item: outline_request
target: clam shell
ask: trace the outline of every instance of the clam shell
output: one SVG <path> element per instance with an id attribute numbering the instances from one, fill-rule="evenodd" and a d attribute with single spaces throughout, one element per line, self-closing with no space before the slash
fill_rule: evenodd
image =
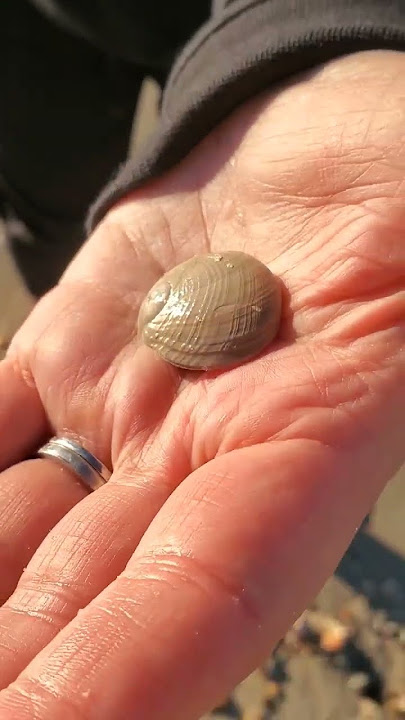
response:
<path id="1" fill-rule="evenodd" d="M 232 251 L 219 254 L 208 254 L 193 257 L 170 270 L 152 287 L 141 306 L 138 321 L 138 332 L 144 343 L 153 349 L 166 361 L 178 367 L 197 370 L 222 369 L 240 364 L 257 355 L 274 339 L 279 327 L 281 311 L 281 290 L 279 281 L 264 264 L 251 256 L 239 251 Z"/>

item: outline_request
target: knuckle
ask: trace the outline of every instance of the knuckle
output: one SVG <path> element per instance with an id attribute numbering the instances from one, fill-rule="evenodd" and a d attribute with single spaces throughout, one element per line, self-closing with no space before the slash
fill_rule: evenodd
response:
<path id="1" fill-rule="evenodd" d="M 260 608 L 260 604 L 252 589 L 246 584 L 225 574 L 222 568 L 215 568 L 212 563 L 207 563 L 195 556 L 178 554 L 173 552 L 155 551 L 149 555 L 145 555 L 139 558 L 135 572 L 138 578 L 140 572 L 145 576 L 160 582 L 169 583 L 175 590 L 185 586 L 192 586 L 200 593 L 216 603 L 218 600 L 229 604 L 241 615 L 242 619 L 260 626 L 263 619 L 263 614 Z"/>
<path id="2" fill-rule="evenodd" d="M 33 575 L 27 577 L 23 575 L 19 584 L 13 594 L 4 605 L 10 612 L 36 619 L 55 628 L 62 627 L 73 618 L 75 614 L 85 603 L 80 593 L 72 584 L 49 578 Z"/>

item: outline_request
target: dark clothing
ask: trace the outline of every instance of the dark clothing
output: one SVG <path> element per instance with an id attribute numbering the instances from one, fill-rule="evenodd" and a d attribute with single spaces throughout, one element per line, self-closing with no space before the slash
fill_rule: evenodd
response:
<path id="1" fill-rule="evenodd" d="M 2 101 L 0 107 L 0 192 L 4 215 L 22 222 L 10 221 L 8 227 L 15 255 L 31 290 L 38 296 L 53 284 L 84 239 L 84 221 L 91 204 L 95 201 L 87 223 L 89 231 L 115 201 L 132 188 L 174 165 L 236 106 L 280 80 L 332 58 L 359 50 L 384 48 L 405 50 L 405 0 L 195 0 L 0 0 L 0 72 Z M 134 110 L 142 80 L 146 75 L 153 76 L 164 89 L 160 121 L 156 132 L 138 159 L 125 163 Z"/>

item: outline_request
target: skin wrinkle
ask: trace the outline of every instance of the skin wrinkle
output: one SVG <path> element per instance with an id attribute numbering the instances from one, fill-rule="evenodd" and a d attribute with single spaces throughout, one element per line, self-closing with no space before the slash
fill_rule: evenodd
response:
<path id="1" fill-rule="evenodd" d="M 331 407 L 330 394 L 327 381 L 321 374 L 318 378 L 315 370 L 310 361 L 309 363 L 306 358 L 303 358 L 303 362 L 311 377 L 318 396 L 320 402 L 320 406 L 325 407 Z M 312 352 L 313 358 L 316 353 Z M 311 352 L 309 348 L 309 353 Z M 316 356 L 315 358 L 315 363 L 316 361 Z"/>
<path id="2" fill-rule="evenodd" d="M 189 456 L 184 447 L 184 455 L 180 457 L 181 445 L 173 444 L 177 451 L 174 465 L 171 457 L 163 453 L 164 461 L 159 451 L 156 455 L 156 444 L 152 444 L 149 456 L 143 449 L 140 454 L 134 452 L 132 458 L 119 463 L 117 470 L 117 478 L 112 477 L 112 482 L 121 486 L 126 485 L 131 488 L 132 494 L 140 492 L 143 497 L 148 498 L 148 496 L 161 498 L 160 502 L 163 504 L 173 491 L 188 474 L 190 470 Z M 173 468 L 170 478 L 167 477 L 167 467 Z"/>
<path id="3" fill-rule="evenodd" d="M 357 143 L 355 148 L 346 147 L 340 148 L 338 153 L 329 151 L 329 148 L 335 148 L 336 142 L 331 143 L 330 132 L 325 138 L 326 144 L 321 142 L 322 154 L 319 158 L 319 152 L 315 147 L 309 158 L 306 165 L 307 168 L 308 184 L 313 190 L 314 184 L 312 175 L 314 169 L 325 166 L 325 163 L 328 163 L 329 174 L 324 177 L 329 182 L 331 166 L 333 169 L 333 162 L 338 160 L 338 165 L 339 175 L 336 177 L 341 177 L 342 168 L 346 165 L 353 165 L 355 172 L 360 158 L 362 165 L 366 164 L 367 168 L 370 169 L 370 163 L 382 162 L 387 156 L 387 148 L 382 146 L 377 156 L 375 152 L 370 156 L 364 159 L 364 149 L 361 153 Z M 293 163 L 295 157 L 285 158 L 284 154 L 282 158 L 272 157 L 272 165 L 278 161 L 282 162 L 284 168 L 289 159 Z M 327 194 L 321 183 L 322 193 L 320 198 L 324 199 L 336 196 L 337 188 Z M 291 177 L 293 181 L 295 194 L 298 190 L 301 196 L 302 190 L 297 188 L 296 177 L 291 171 Z M 340 182 L 344 181 L 344 190 L 347 191 L 347 178 L 343 178 Z M 356 153 L 357 157 L 349 160 L 352 153 Z M 311 157 L 314 157 L 313 164 L 311 171 Z M 350 137 L 352 137 L 353 130 L 350 128 Z M 362 166 L 360 173 L 364 171 Z M 285 182 L 283 186 L 285 191 Z M 367 145 L 363 147 L 371 147 Z"/>
<path id="4" fill-rule="evenodd" d="M 104 237 L 114 236 L 117 232 L 118 237 L 125 243 L 134 257 L 137 264 L 141 258 L 143 266 L 149 257 L 152 264 L 152 276 L 157 279 L 165 272 L 165 268 L 161 261 L 151 251 L 151 247 L 147 240 L 148 233 L 144 233 L 141 222 L 137 224 L 135 229 L 130 223 L 124 225 L 122 221 L 116 220 L 114 216 L 114 210 L 103 219 L 101 228 Z M 149 281 L 151 286 L 155 280 Z M 150 288 L 144 287 L 145 291 Z"/>
<path id="5" fill-rule="evenodd" d="M 231 198 L 232 215 L 237 226 L 237 234 L 241 239 L 241 249 L 246 252 L 246 244 L 249 239 L 248 222 L 247 224 L 246 219 L 243 202 L 240 197 L 242 193 L 243 182 L 239 168 L 237 153 L 233 158 L 234 159 L 233 166 L 228 165 L 228 169 L 232 168 L 233 172 L 229 172 L 228 175 L 229 183 L 227 184 L 229 197 Z"/>
<path id="6" fill-rule="evenodd" d="M 357 233 L 350 234 L 345 233 L 346 245 L 339 249 L 332 258 L 326 258 L 329 265 L 332 261 L 334 264 L 327 269 L 324 267 L 324 258 L 318 260 L 318 265 L 312 268 L 307 283 L 308 285 L 312 277 L 312 281 L 318 272 L 322 279 L 315 284 L 309 285 L 312 290 L 309 296 L 305 298 L 305 303 L 309 302 L 313 305 L 317 294 L 328 292 L 327 298 L 323 295 L 323 301 L 326 307 L 331 298 L 331 291 L 334 291 L 334 286 L 330 282 L 333 276 L 336 271 L 335 267 L 342 263 L 342 253 L 346 260 L 354 265 L 356 257 L 362 261 L 366 258 L 368 262 L 378 262 L 373 260 L 369 259 L 370 252 L 364 252 L 356 251 L 356 255 L 348 248 L 363 239 L 370 245 L 369 240 L 370 236 L 367 231 L 360 235 Z M 368 221 L 368 218 L 354 218 L 349 225 L 346 223 L 345 231 L 349 227 L 354 225 L 358 222 Z M 338 283 L 339 295 L 335 298 L 335 302 L 345 299 Z M 343 287 L 347 298 L 349 284 L 344 277 Z M 360 269 L 363 277 L 365 273 L 363 265 L 360 263 Z M 387 271 L 391 273 L 393 269 L 388 264 Z M 324 283 L 326 278 L 329 284 Z M 340 230 L 340 238 L 342 234 Z M 383 284 L 383 280 L 379 280 Z"/>
<path id="7" fill-rule="evenodd" d="M 76 539 L 69 533 L 69 529 L 67 527 L 67 533 L 64 537 L 63 545 L 67 546 L 64 553 L 60 542 L 55 542 L 55 531 L 53 534 L 53 539 L 52 551 L 43 556 L 41 561 L 41 555 L 37 560 L 34 574 L 29 567 L 21 578 L 21 583 L 17 588 L 16 592 L 12 598 L 15 602 L 16 595 L 21 591 L 24 592 L 24 588 L 26 583 L 30 582 L 34 584 L 38 583 L 38 593 L 40 596 L 40 584 L 44 583 L 44 589 L 47 590 L 47 586 L 50 582 L 60 588 L 62 582 L 66 582 L 73 591 L 75 584 L 71 584 L 70 575 L 72 570 L 77 570 L 79 566 L 84 569 L 91 561 L 91 557 L 83 556 L 81 552 L 81 547 L 88 548 L 88 543 L 83 542 L 83 536 Z M 110 528 L 108 534 L 103 537 L 104 542 L 108 540 L 110 534 L 112 543 L 115 537 L 114 528 Z M 56 557 L 59 561 L 54 568 L 53 565 Z M 96 537 L 92 538 L 94 545 L 98 542 Z M 73 554 L 69 555 L 69 548 L 73 549 Z M 66 591 L 65 589 L 64 600 L 66 599 Z M 72 595 L 68 598 L 71 600 L 74 596 Z"/>
<path id="8" fill-rule="evenodd" d="M 378 292 L 374 291 L 368 291 L 356 294 L 353 299 L 347 298 L 343 298 L 336 303 L 337 308 L 340 304 L 340 312 L 334 320 L 343 319 L 348 313 L 351 320 L 355 315 L 356 305 L 369 316 L 373 316 L 375 312 L 375 306 L 383 303 L 385 307 L 389 305 L 390 300 L 394 300 L 396 305 L 400 305 L 401 293 L 398 288 L 399 282 L 394 280 L 391 287 L 387 287 L 386 291 L 382 290 Z M 328 329 L 333 328 L 333 323 L 328 323 Z M 349 303 L 351 307 L 348 307 Z"/>
<path id="9" fill-rule="evenodd" d="M 122 222 L 115 219 L 114 213 L 108 213 L 102 221 L 102 232 L 99 231 L 103 238 L 113 238 L 114 245 L 112 247 L 115 255 L 119 256 L 120 254 L 118 245 L 123 241 L 128 248 L 136 263 L 141 259 L 144 263 L 148 258 L 153 262 L 154 266 L 152 271 L 157 277 L 164 270 L 151 254 L 145 235 L 142 230 L 141 223 L 136 226 L 137 235 L 134 234 L 134 228 L 128 225 L 124 228 Z"/>
<path id="10" fill-rule="evenodd" d="M 338 444 L 333 440 L 333 446 L 341 451 L 346 449 L 350 452 L 350 447 L 355 444 L 358 437 L 367 437 L 369 430 L 367 420 L 361 420 L 361 405 L 363 400 L 372 397 L 374 401 L 370 404 L 378 403 L 378 398 L 371 390 L 373 386 L 366 377 L 365 373 L 356 370 L 353 378 L 356 382 L 351 384 L 358 388 L 358 380 L 361 380 L 362 392 L 352 393 L 348 399 L 340 402 L 331 408 L 333 414 L 332 416 L 336 426 L 338 418 L 340 427 L 342 424 L 342 418 L 345 431 L 345 441 Z M 287 433 L 283 431 L 277 434 L 277 439 L 284 439 L 290 435 L 304 439 L 309 437 L 296 430 L 297 421 L 292 421 L 287 428 Z M 390 387 L 396 387 L 397 384 L 392 376 L 392 368 L 388 367 L 384 373 L 390 377 Z M 376 373 L 375 368 L 370 374 L 373 378 Z M 382 369 L 378 374 L 382 376 Z M 347 422 L 349 417 L 350 423 Z"/>
<path id="11" fill-rule="evenodd" d="M 154 549 L 152 556 L 142 555 L 137 558 L 135 567 L 138 571 L 135 576 L 132 569 L 124 571 L 123 577 L 134 580 L 140 578 L 147 582 L 154 580 L 158 582 L 166 582 L 173 583 L 173 589 L 181 583 L 192 584 L 200 591 L 209 595 L 221 595 L 230 601 L 232 605 L 236 606 L 244 619 L 260 628 L 263 620 L 263 609 L 259 609 L 256 597 L 243 585 L 234 581 L 231 577 L 225 578 L 223 574 L 216 572 L 213 568 L 208 566 L 195 556 L 176 553 L 172 553 L 166 548 L 161 551 Z M 145 574 L 139 574 L 139 570 L 146 568 Z"/>
<path id="12" fill-rule="evenodd" d="M 195 196 L 197 203 L 198 211 L 200 216 L 201 224 L 203 229 L 204 241 L 204 246 L 203 251 L 208 252 L 210 248 L 210 234 L 209 236 L 206 214 L 204 210 L 204 206 L 201 197 L 199 189 L 195 192 Z M 212 235 L 211 238 L 212 241 Z"/>
<path id="13" fill-rule="evenodd" d="M 115 465 L 120 468 L 128 464 L 128 467 L 141 467 L 149 453 L 149 448 L 156 449 L 156 440 L 162 433 L 163 428 L 167 425 L 166 417 L 178 396 L 181 386 L 181 379 L 177 370 L 159 360 L 148 351 L 148 355 L 155 364 L 152 368 L 148 368 L 141 377 L 138 370 L 137 381 L 140 393 L 140 385 L 144 382 L 146 395 L 151 394 L 152 405 L 140 402 L 148 408 L 147 412 L 134 414 L 129 412 L 132 405 L 131 396 L 133 392 L 129 389 L 128 395 L 128 383 L 122 388 L 118 378 L 117 385 L 112 390 L 122 398 L 120 407 L 116 410 L 116 417 L 118 421 L 115 425 L 120 431 L 113 433 L 112 444 L 114 451 Z M 179 435 L 182 431 L 175 425 L 170 432 L 171 436 Z M 128 396 L 128 412 L 123 412 L 123 400 Z M 169 445 L 168 438 L 163 445 L 166 449 Z M 160 396 L 155 411 L 156 395 Z M 141 355 L 145 356 L 144 348 Z M 142 362 L 147 358 L 142 357 Z"/>
<path id="14" fill-rule="evenodd" d="M 157 265 L 154 282 L 175 265 L 194 254 L 190 247 L 190 240 L 186 241 L 187 227 L 196 223 L 191 221 L 198 210 L 194 193 L 190 193 L 190 197 L 185 196 L 180 213 L 177 204 L 176 193 L 174 196 L 168 195 L 162 198 L 153 196 L 156 181 L 150 181 L 149 186 L 152 197 L 142 210 L 142 198 L 140 215 L 142 220 L 143 214 L 147 218 L 146 227 L 142 232 L 145 237 L 153 237 L 152 249 L 148 251 L 153 253 L 153 257 Z M 195 252 L 204 250 L 202 239 L 204 231 L 200 230 L 193 240 L 192 248 Z M 129 231 L 123 223 L 124 232 L 128 231 L 131 237 L 131 224 L 129 224 Z M 153 210 L 153 221 L 151 226 L 150 212 L 146 211 Z M 139 220 L 134 231 L 138 232 Z M 172 241 L 175 235 L 176 241 Z"/>
<path id="15" fill-rule="evenodd" d="M 127 470 L 124 465 L 119 472 L 119 478 L 114 482 L 121 487 L 126 487 L 131 490 L 132 495 L 137 498 L 138 501 L 156 498 L 156 504 L 159 506 L 164 503 L 179 483 L 172 480 L 168 480 L 166 474 L 160 467 L 156 466 L 155 471 L 151 470 L 143 473 L 141 469 L 133 470 Z"/>
<path id="16" fill-rule="evenodd" d="M 30 618 L 50 626 L 58 630 L 70 621 L 71 617 L 68 614 L 64 615 L 59 606 L 54 611 L 48 610 L 47 611 L 31 610 L 27 608 L 17 607 L 7 603 L 7 610 L 9 610 L 11 615 L 20 615 L 24 617 L 30 617 Z"/>
<path id="17" fill-rule="evenodd" d="M 281 270 L 286 279 L 290 291 L 299 296 L 305 286 L 305 282 L 310 282 L 315 291 L 318 287 L 322 290 L 322 281 L 319 277 L 314 275 L 316 271 L 322 271 L 325 261 L 330 262 L 331 258 L 326 249 L 332 237 L 335 242 L 343 243 L 346 238 L 345 232 L 353 223 L 364 218 L 353 209 L 355 215 L 340 219 L 339 212 L 331 217 L 328 211 L 324 220 L 325 211 L 317 211 L 307 222 L 306 233 L 302 235 L 302 241 L 298 243 L 297 247 L 294 247 L 295 237 L 293 236 L 285 245 L 278 254 L 279 263 L 277 265 L 277 270 Z M 299 262 L 305 270 L 305 275 L 301 274 L 297 277 L 296 288 L 292 279 L 295 267 Z M 312 258 L 318 258 L 315 266 L 310 262 Z M 313 222 L 313 228 L 311 233 L 311 222 Z M 295 297 L 295 306 L 298 301 Z M 310 242 L 307 236 L 310 235 Z"/>
<path id="18" fill-rule="evenodd" d="M 116 295 L 119 299 L 121 293 L 130 298 L 129 307 L 132 311 L 132 325 L 129 337 L 133 337 L 139 305 L 143 298 L 144 294 L 161 274 L 161 269 L 154 258 L 146 248 L 137 249 L 135 241 L 130 239 L 130 230 L 123 228 L 122 224 L 107 217 L 96 233 L 83 248 L 81 252 L 84 256 L 84 262 L 70 266 L 63 277 L 63 287 L 70 282 L 84 278 L 91 286 L 103 284 L 107 285 L 110 293 L 112 282 L 105 283 L 105 276 L 111 272 L 111 263 L 117 268 L 113 283 L 117 286 Z M 99 243 L 102 247 L 105 233 L 109 232 L 109 243 L 113 237 L 112 248 L 112 258 L 101 252 L 96 263 L 91 257 L 93 246 Z M 143 271 L 142 275 L 136 284 L 138 289 L 134 290 L 133 275 L 127 271 L 131 266 L 135 267 L 142 262 Z M 122 255 L 126 255 L 129 251 L 129 260 L 124 264 L 119 260 Z M 117 330 L 121 325 L 117 323 Z M 137 241 L 141 246 L 141 240 Z"/>
<path id="19" fill-rule="evenodd" d="M 116 580 L 113 596 L 105 601 L 102 597 L 97 605 L 97 613 L 100 611 L 109 615 L 115 620 L 112 626 L 118 645 L 122 638 L 131 639 L 135 628 L 139 629 L 147 635 L 149 641 L 159 640 L 159 636 L 155 631 L 154 627 L 142 617 L 138 611 L 143 609 L 142 599 L 137 599 L 131 596 L 131 591 L 136 587 L 144 585 L 145 577 L 135 577 L 125 571 Z M 166 578 L 159 576 L 156 583 L 158 588 L 165 584 L 171 585 Z M 117 623 L 121 618 L 124 622 L 119 625 L 119 632 L 116 631 Z M 155 580 L 154 576 L 147 576 L 151 581 Z M 133 608 L 133 612 L 125 608 Z M 113 642 L 110 637 L 109 645 Z M 129 620 L 130 624 L 125 621 Z M 107 606 L 110 605 L 111 609 Z"/>
<path id="20" fill-rule="evenodd" d="M 90 680 L 97 677 L 101 665 L 108 661 L 108 657 L 119 645 L 124 632 L 127 632 L 126 626 L 121 625 L 119 632 L 115 632 L 115 641 L 109 633 L 108 641 L 101 642 L 99 637 L 97 643 L 90 643 L 90 639 L 87 633 L 78 634 L 73 642 L 69 642 L 67 651 L 60 654 L 50 664 L 50 675 L 40 673 L 40 688 L 44 682 L 48 688 L 53 686 L 55 694 L 64 702 L 65 697 L 65 686 L 70 673 L 76 667 L 80 666 L 80 686 L 75 688 L 75 698 L 78 696 L 89 700 L 90 709 L 93 703 L 92 694 L 87 688 Z M 29 674 L 24 672 L 18 685 L 33 685 Z M 105 613 L 105 608 L 101 606 L 101 612 L 113 617 L 115 621 L 119 618 L 113 614 Z M 83 664 L 82 656 L 84 648 L 87 652 L 87 662 Z M 105 629 L 110 629 L 114 626 L 108 617 Z M 16 684 L 12 683 L 10 687 L 13 692 Z"/>
<path id="21" fill-rule="evenodd" d="M 356 371 L 351 376 L 347 377 L 350 371 L 337 356 L 331 353 L 341 370 L 342 379 L 346 379 L 346 382 L 338 384 L 349 385 L 353 390 L 348 389 L 347 396 L 342 400 L 333 402 L 331 398 L 332 394 L 328 388 L 328 384 L 324 379 L 324 385 L 317 379 L 311 364 L 308 363 L 308 368 L 312 375 L 318 391 L 318 395 L 321 401 L 320 406 L 332 409 L 335 419 L 336 424 L 336 413 L 344 414 L 344 421 L 347 425 L 346 434 L 350 434 L 350 424 L 355 428 L 360 428 L 363 432 L 367 430 L 367 423 L 361 423 L 360 419 L 361 415 L 359 411 L 355 406 L 362 403 L 361 402 L 371 396 L 370 390 L 370 386 L 360 374 Z M 349 416 L 351 423 L 348 423 Z M 315 359 L 315 352 L 313 354 Z"/>
<path id="22" fill-rule="evenodd" d="M 233 164 L 233 155 L 225 162 L 223 170 L 227 181 L 221 189 L 218 204 L 214 212 L 212 212 L 212 207 L 210 201 L 210 197 L 207 192 L 207 187 L 197 190 L 201 207 L 205 214 L 206 220 L 208 237 L 211 237 L 211 245 L 207 246 L 206 251 L 214 247 L 216 240 L 216 230 L 220 225 L 220 221 L 224 211 L 231 201 L 229 189 L 230 183 L 232 182 Z M 209 221 L 210 214 L 212 217 L 211 225 Z"/>
<path id="23" fill-rule="evenodd" d="M 384 117 L 384 112 L 387 102 L 391 101 L 392 94 L 396 87 L 401 85 L 403 79 L 400 72 L 392 74 L 382 86 L 382 95 L 376 95 L 376 99 L 378 96 L 378 100 L 375 105 L 371 110 L 368 124 L 363 141 L 363 146 L 368 145 L 367 141 L 371 133 L 374 121 L 380 112 Z"/>
<path id="24" fill-rule="evenodd" d="M 282 199 L 282 204 L 288 203 L 288 209 L 295 205 L 300 209 L 318 209 L 322 211 L 329 206 L 346 208 L 351 205 L 355 206 L 360 205 L 365 202 L 364 193 L 361 191 L 377 188 L 379 194 L 369 192 L 370 199 L 375 200 L 380 198 L 385 199 L 390 198 L 390 193 L 387 193 L 387 189 L 394 185 L 396 186 L 400 180 L 388 180 L 383 183 L 376 180 L 348 187 L 348 181 L 342 182 L 343 188 L 328 194 L 324 192 L 317 195 L 307 193 L 304 188 L 300 194 L 292 193 L 288 194 L 280 188 L 263 180 L 255 179 L 252 183 L 251 187 L 261 188 L 270 196 L 269 200 L 273 203 L 277 203 L 278 198 Z M 326 177 L 330 170 L 322 166 L 319 171 Z M 313 188 L 313 177 L 308 183 L 309 187 Z M 353 196 L 357 194 L 357 199 Z"/>
<path id="25" fill-rule="evenodd" d="M 238 392 L 232 398 L 232 405 L 227 412 L 229 419 L 226 424 L 225 434 L 220 440 L 215 432 L 215 451 L 210 447 L 210 456 L 206 455 L 204 459 L 206 461 L 217 454 L 222 454 L 242 445 L 246 446 L 260 441 L 267 442 L 274 438 L 285 437 L 285 431 L 294 436 L 296 421 L 307 417 L 306 425 L 311 424 L 310 416 L 308 410 L 331 408 L 345 413 L 343 420 L 347 423 L 346 414 L 353 403 L 367 398 L 367 392 L 369 385 L 364 386 L 364 382 L 355 370 L 351 368 L 347 356 L 339 356 L 336 351 L 327 346 L 323 346 L 321 357 L 318 348 L 307 346 L 308 359 L 303 355 L 303 361 L 308 373 L 308 379 L 301 383 L 298 378 L 294 378 L 294 391 L 293 396 L 289 396 L 290 388 L 286 388 L 286 404 L 282 403 L 276 414 L 280 420 L 279 427 L 272 427 L 272 433 L 265 436 L 251 436 L 252 421 L 248 429 L 245 422 L 240 426 L 240 408 L 245 406 L 245 402 Z M 315 370 L 316 366 L 325 368 L 325 354 L 333 359 L 335 368 L 326 375 L 323 369 L 325 387 L 329 385 L 329 392 L 325 396 L 317 380 L 314 384 Z M 218 428 L 217 413 L 214 408 L 207 409 L 207 416 L 212 426 Z M 301 388 L 307 391 L 303 397 L 311 396 L 311 407 L 298 401 L 297 393 Z M 254 388 L 248 386 L 245 390 L 250 407 L 254 407 Z M 261 383 L 258 387 L 259 392 L 258 399 L 260 407 L 266 394 Z M 202 434 L 210 438 L 210 429 L 203 426 Z M 294 409 L 295 420 L 288 411 L 289 405 Z M 336 397 L 336 390 L 344 391 L 343 397 Z M 313 395 L 313 386 L 319 389 L 315 399 Z M 350 436 L 350 428 L 345 431 L 345 437 Z M 347 384 L 352 373 L 353 383 Z M 331 385 L 331 378 L 335 377 L 335 382 Z M 335 399 L 332 401 L 332 388 Z M 279 398 L 281 393 L 282 388 L 279 387 Z M 343 424 L 341 417 L 339 425 Z M 323 432 L 321 426 L 318 432 Z M 301 430 L 299 437 L 303 437 Z M 255 416 L 259 415 L 256 409 Z M 357 413 L 355 417 L 358 424 Z M 198 435 L 196 441 L 198 446 Z"/>
<path id="26" fill-rule="evenodd" d="M 30 366 L 25 362 L 25 358 L 21 355 L 14 352 L 11 343 L 7 351 L 5 361 L 10 363 L 16 376 L 20 378 L 23 383 L 30 392 L 34 393 L 37 398 L 38 404 L 41 407 L 42 415 L 45 416 L 45 412 L 41 402 L 33 374 Z"/>
<path id="27" fill-rule="evenodd" d="M 170 260 L 164 264 L 160 264 L 160 271 L 157 277 L 159 278 L 161 276 L 173 265 L 171 264 L 176 264 L 176 253 L 175 246 L 173 242 L 171 225 L 168 219 L 167 215 L 162 206 L 159 208 L 160 214 L 159 216 L 161 220 L 163 231 L 164 242 L 161 244 L 167 245 L 168 248 L 170 248 Z"/>
<path id="28" fill-rule="evenodd" d="M 136 612 L 141 606 L 141 602 L 133 602 L 124 596 L 120 599 L 118 592 L 114 597 L 113 609 L 111 609 L 105 604 L 99 603 L 97 607 L 97 611 L 105 614 L 114 620 L 114 627 L 121 614 L 121 616 L 143 630 L 147 629 L 146 624 L 141 624 L 137 621 Z M 128 612 L 124 606 L 128 604 L 135 606 L 135 613 Z M 122 635 L 122 627 L 119 634 Z"/>
<path id="29" fill-rule="evenodd" d="M 58 587 L 51 587 L 51 582 L 44 583 L 44 589 L 25 591 L 22 589 L 8 600 L 4 607 L 6 615 L 9 619 L 14 615 L 28 616 L 54 627 L 58 630 L 63 627 L 72 619 L 71 607 L 79 608 L 83 607 L 83 598 L 81 592 L 75 592 L 70 588 L 63 593 Z"/>
<path id="30" fill-rule="evenodd" d="M 362 298 L 358 297 L 350 310 L 349 305 L 349 300 L 342 302 L 339 309 L 334 318 L 325 324 L 325 328 L 320 337 L 330 346 L 347 345 L 348 342 L 385 331 L 388 325 L 398 336 L 401 332 L 401 324 L 405 308 L 405 294 L 400 293 L 395 289 L 384 296 L 383 291 L 376 296 L 374 292 L 371 300 L 368 296 Z M 370 317 L 373 321 L 373 331 L 370 333 Z"/>
<path id="31" fill-rule="evenodd" d="M 142 425 L 143 419 L 138 417 L 136 422 L 127 427 L 125 422 L 121 423 L 119 441 L 117 438 L 115 443 L 116 451 L 116 461 L 114 465 L 116 469 L 125 467 L 128 475 L 131 470 L 139 474 L 141 467 L 146 465 L 146 461 L 151 450 L 155 448 L 155 442 L 162 428 L 163 420 L 155 425 L 151 423 L 144 427 Z"/>
<path id="32" fill-rule="evenodd" d="M 368 183 L 363 182 L 362 184 L 355 187 L 357 197 L 353 197 L 353 188 L 349 188 L 340 191 L 333 196 L 334 203 L 340 203 L 342 206 L 355 205 L 366 207 L 372 212 L 371 203 L 376 204 L 378 200 L 383 200 L 385 209 L 387 200 L 395 198 L 396 192 L 396 188 L 401 180 L 394 179 L 384 182 L 373 180 Z M 391 186 L 395 188 L 393 191 L 390 190 Z M 374 189 L 374 192 L 369 192 Z"/>
<path id="33" fill-rule="evenodd" d="M 51 577 L 48 579 L 41 576 L 38 571 L 32 574 L 28 571 L 24 572 L 17 590 L 10 598 L 5 605 L 6 609 L 16 612 L 32 613 L 32 607 L 39 607 L 42 603 L 42 610 L 38 611 L 38 615 L 42 617 L 42 614 L 51 616 L 65 608 L 73 605 L 78 608 L 83 606 L 83 593 L 81 585 L 65 581 L 60 581 Z M 63 618 L 70 621 L 71 616 Z M 24 578 L 25 573 L 28 577 Z M 57 609 L 52 610 L 53 606 Z"/>
<path id="34" fill-rule="evenodd" d="M 5 488 L 0 487 L 0 497 L 4 497 L 7 501 L 6 511 L 3 518 L 3 513 L 0 514 L 0 523 L 4 528 L 4 523 L 6 523 L 8 518 L 18 515 L 25 504 L 26 496 L 26 491 L 23 486 L 18 489 L 16 493 L 12 494 L 9 492 L 7 487 Z M 1 562 L 0 565 L 1 568 Z"/>
<path id="35" fill-rule="evenodd" d="M 172 269 L 175 265 L 188 259 L 193 255 L 202 253 L 206 250 L 204 242 L 204 230 L 200 223 L 196 222 L 196 217 L 201 220 L 199 204 L 199 200 L 194 196 L 198 194 L 198 190 L 189 192 L 192 200 L 190 209 L 187 214 L 183 205 L 182 212 L 176 207 L 176 215 L 172 209 L 173 216 L 171 222 L 172 234 L 176 239 L 172 244 L 177 246 L 177 251 L 173 258 L 172 262 L 167 266 L 167 270 Z M 198 227 L 198 231 L 192 239 L 187 238 L 187 230 L 190 225 Z M 169 207 L 163 211 L 168 215 L 171 208 Z M 175 192 L 174 197 L 177 197 Z M 169 224 L 169 219 L 166 220 Z"/>
<path id="36" fill-rule="evenodd" d="M 131 338 L 133 334 L 133 321 L 134 315 L 137 315 L 138 309 L 143 299 L 143 294 L 137 289 L 124 288 L 121 295 L 111 287 L 107 287 L 101 283 L 97 283 L 91 278 L 82 277 L 78 278 L 74 278 L 64 281 L 64 289 L 70 287 L 72 293 L 82 294 L 84 288 L 92 298 L 98 295 L 107 299 L 108 305 L 117 306 L 117 311 L 111 315 L 116 315 L 119 320 L 120 327 L 112 325 L 112 330 L 116 329 L 118 332 L 118 337 L 123 336 Z"/>
<path id="37" fill-rule="evenodd" d="M 341 248 L 332 261 L 328 269 L 323 268 L 323 276 L 322 283 L 326 286 L 330 288 L 329 297 L 335 294 L 338 289 L 338 300 L 347 299 L 342 294 L 342 287 L 346 290 L 345 294 L 347 298 L 350 298 L 349 289 L 356 279 L 361 279 L 361 276 L 368 278 L 370 275 L 367 265 L 374 264 L 369 258 L 365 258 L 360 249 L 354 251 L 350 249 L 350 242 L 348 247 Z M 361 241 L 362 237 L 367 239 L 369 235 L 368 228 L 364 232 L 355 234 L 351 244 L 357 243 Z M 352 299 L 356 300 L 356 296 Z"/>
<path id="38" fill-rule="evenodd" d="M 402 286 L 398 282 L 401 278 L 402 273 L 400 268 L 390 257 L 382 258 L 374 257 L 372 253 L 372 245 L 375 244 L 374 237 L 379 239 L 379 233 L 373 231 L 366 227 L 362 232 L 353 234 L 351 241 L 345 246 L 341 248 L 334 265 L 332 265 L 329 271 L 333 276 L 334 266 L 343 263 L 350 264 L 351 268 L 355 271 L 359 268 L 358 276 L 366 276 L 368 280 L 373 277 L 373 282 L 377 281 L 379 285 L 387 283 L 384 275 L 394 276 L 396 277 L 390 277 L 388 290 L 395 281 L 399 290 Z M 347 288 L 347 294 L 349 297 L 349 288 Z M 366 284 L 370 287 L 370 281 Z M 325 276 L 330 280 L 329 275 Z M 354 300 L 357 296 L 358 295 L 354 295 Z M 372 271 L 370 274 L 370 265 Z"/>
<path id="39" fill-rule="evenodd" d="M 78 704 L 73 698 L 69 702 L 66 697 L 53 692 L 50 688 L 48 682 L 43 682 L 36 680 L 35 683 L 28 680 L 24 679 L 24 688 L 21 683 L 17 685 L 13 684 L 10 687 L 13 693 L 12 701 L 10 704 L 10 708 L 16 708 L 18 713 L 19 701 L 18 695 L 22 697 L 24 701 L 24 712 L 29 708 L 30 714 L 30 720 L 41 720 L 42 710 L 44 705 L 43 700 L 46 696 L 50 695 L 53 699 L 58 699 L 60 716 L 64 720 L 89 720 L 88 716 L 86 712 L 82 713 L 80 709 L 80 699 Z M 18 714 L 17 715 L 16 720 L 18 720 Z"/>

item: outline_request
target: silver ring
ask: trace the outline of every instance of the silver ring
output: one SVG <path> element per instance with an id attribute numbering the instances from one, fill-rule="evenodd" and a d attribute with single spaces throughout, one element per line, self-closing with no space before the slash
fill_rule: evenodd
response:
<path id="1" fill-rule="evenodd" d="M 87 450 L 78 443 L 68 438 L 62 437 L 54 437 L 37 451 L 37 457 L 56 459 L 75 472 L 88 489 L 93 491 L 99 488 L 109 480 L 112 474 L 105 465 Z"/>

